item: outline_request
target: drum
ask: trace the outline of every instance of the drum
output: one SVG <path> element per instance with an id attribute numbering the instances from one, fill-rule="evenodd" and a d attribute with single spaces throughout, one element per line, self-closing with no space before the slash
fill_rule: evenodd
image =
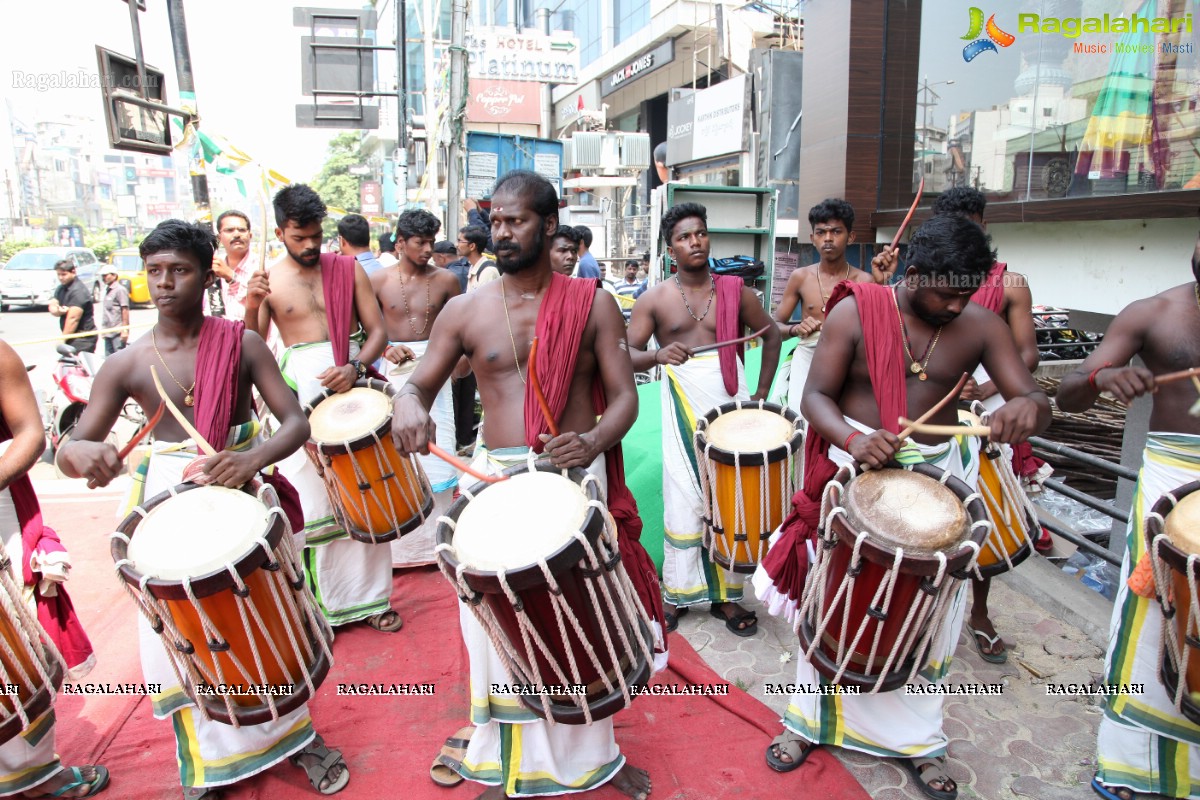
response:
<path id="1" fill-rule="evenodd" d="M 990 577 L 1011 570 L 1027 558 L 1032 551 L 1031 533 L 1041 529 L 1036 512 L 1021 486 L 1012 468 L 1011 451 L 996 443 L 986 443 L 981 452 L 978 489 L 984 500 L 992 530 L 977 558 L 977 577 Z M 959 421 L 969 425 L 986 424 L 986 415 L 982 418 L 969 411 L 959 410 Z"/>
<path id="2" fill-rule="evenodd" d="M 13 576 L 12 563 L 7 555 L 0 555 L 0 661 L 0 679 L 10 692 L 0 693 L 0 744 L 4 744 L 18 735 L 34 721 L 52 707 L 57 689 L 62 685 L 65 665 L 56 647 L 47 637 L 34 612 L 23 599 L 21 588 Z"/>
<path id="3" fill-rule="evenodd" d="M 960 581 L 966 578 L 991 527 L 982 500 L 961 481 L 926 463 L 903 469 L 893 466 L 860 474 L 844 466 L 825 489 L 816 558 L 809 571 L 796 623 L 802 647 L 816 670 L 834 684 L 862 687 L 870 692 L 891 691 L 912 680 L 928 661 L 934 640 L 945 621 Z"/>
<path id="4" fill-rule="evenodd" d="M 1144 537 L 1154 576 L 1156 595 L 1162 609 L 1162 631 L 1163 651 L 1159 677 L 1178 710 L 1194 724 L 1200 725 L 1200 591 L 1196 588 L 1200 578 L 1200 482 L 1191 482 L 1164 495 L 1156 502 L 1146 520 Z"/>
<path id="5" fill-rule="evenodd" d="M 434 505 L 432 489 L 415 455 L 401 456 L 393 444 L 390 433 L 393 403 L 397 390 L 389 383 L 370 379 L 357 382 L 354 388 L 344 393 L 324 392 L 304 407 L 312 429 L 306 449 L 322 475 L 339 524 L 356 540 L 375 544 L 389 542 L 422 525 Z"/>
<path id="6" fill-rule="evenodd" d="M 797 458 L 802 445 L 802 418 L 791 409 L 763 401 L 753 402 L 739 400 L 713 409 L 697 422 L 694 437 L 695 454 L 704 502 L 704 542 L 711 560 L 736 573 L 752 574 L 766 552 L 769 537 L 791 510 L 791 499 L 798 487 Z"/>
<path id="7" fill-rule="evenodd" d="M 330 669 L 332 632 L 319 613 L 306 585 L 289 525 L 272 486 L 252 484 L 240 490 L 184 483 L 158 495 L 126 517 L 111 538 L 111 551 L 124 586 L 160 637 L 182 688 L 206 717 L 235 726 L 260 724 L 292 711 L 312 696 Z"/>
<path id="8" fill-rule="evenodd" d="M 546 462 L 530 462 L 504 471 L 511 479 L 491 484 L 477 484 L 464 492 L 438 524 L 435 550 L 440 567 L 487 632 L 514 684 L 521 686 L 520 700 L 532 712 L 554 723 L 587 724 L 609 717 L 630 704 L 635 693 L 648 682 L 653 666 L 653 627 L 620 560 L 614 524 L 605 507 L 597 480 L 582 470 L 557 471 Z"/>

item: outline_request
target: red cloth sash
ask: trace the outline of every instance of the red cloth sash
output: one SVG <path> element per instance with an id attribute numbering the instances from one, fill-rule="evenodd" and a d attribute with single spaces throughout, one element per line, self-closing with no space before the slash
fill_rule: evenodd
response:
<path id="1" fill-rule="evenodd" d="M 587 279 L 575 279 L 554 273 L 539 312 L 536 328 L 539 355 L 535 368 L 549 407 L 555 419 L 560 418 L 565 408 L 583 334 L 597 290 L 595 282 Z M 643 525 L 635 500 L 625 481 L 622 450 L 619 443 L 606 452 L 607 503 L 618 529 L 619 552 L 638 596 L 651 618 L 665 625 L 656 568 L 639 540 Z M 550 432 L 533 388 L 533 380 L 526 384 L 524 411 L 526 444 L 537 453 L 544 448 L 539 436 Z M 598 416 L 603 414 L 608 403 L 599 377 L 593 383 L 593 409 Z"/>
<path id="2" fill-rule="evenodd" d="M 715 276 L 716 332 L 716 342 L 739 338 L 741 334 L 740 309 L 741 294 L 745 284 L 741 278 L 721 275 Z M 718 352 L 719 364 L 725 390 L 728 395 L 736 396 L 738 387 L 737 359 L 744 359 L 744 343 L 733 347 L 723 347 Z"/>
<path id="3" fill-rule="evenodd" d="M 11 481 L 8 487 L 22 532 L 22 559 L 20 574 L 24 584 L 33 588 L 38 621 L 62 654 L 69 668 L 85 662 L 93 652 L 93 648 L 74 609 L 64 584 L 58 584 L 55 596 L 44 597 L 38 587 L 40 574 L 33 571 L 30 561 L 33 554 L 39 550 L 45 553 L 66 552 L 65 548 L 54 530 L 43 523 L 39 502 L 27 473 Z M 12 431 L 0 415 L 0 442 L 12 439 Z"/>
<path id="4" fill-rule="evenodd" d="M 354 305 L 354 288 L 356 258 L 325 253 L 320 255 L 320 263 L 328 333 L 336 366 L 345 366 L 349 360 L 349 344 Z"/>
<path id="5" fill-rule="evenodd" d="M 971 297 L 971 301 L 999 315 L 1003 304 L 1004 286 L 1004 274 L 1008 266 L 1003 262 L 995 262 L 982 284 Z"/>
<path id="6" fill-rule="evenodd" d="M 237 401 L 240 377 L 240 359 L 245 326 L 244 322 L 209 316 L 202 323 L 196 356 L 195 425 L 202 437 L 216 450 L 225 449 Z M 262 474 L 263 480 L 274 487 L 279 497 L 281 506 L 295 531 L 304 528 L 304 518 L 298 492 L 276 469 L 269 474 Z"/>
<path id="7" fill-rule="evenodd" d="M 857 304 L 869 374 L 878 405 L 882 428 L 895 433 L 899 432 L 898 418 L 907 414 L 906 372 L 902 344 L 902 331 L 890 287 L 858 282 L 842 281 L 835 288 L 827 304 L 828 311 L 847 296 L 853 295 Z M 830 445 L 811 424 L 805 446 L 805 471 L 803 487 L 793 498 L 793 510 L 783 524 L 780 538 L 764 558 L 763 566 L 779 592 L 798 602 L 801 600 L 809 563 L 806 543 L 816 537 L 823 489 L 837 472 L 836 465 L 827 457 Z"/>

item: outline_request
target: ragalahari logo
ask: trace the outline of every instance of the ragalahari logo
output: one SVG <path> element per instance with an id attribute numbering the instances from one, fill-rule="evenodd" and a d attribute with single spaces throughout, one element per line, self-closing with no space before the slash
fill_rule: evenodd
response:
<path id="1" fill-rule="evenodd" d="M 968 32 L 960 38 L 971 41 L 963 49 L 964 61 L 969 62 L 985 51 L 998 52 L 997 47 L 1009 47 L 1015 40 L 1014 36 L 1002 30 L 996 23 L 994 14 L 987 18 L 986 26 L 984 20 L 984 12 L 979 8 L 973 6 L 969 10 L 970 22 Z M 979 37 L 986 31 L 986 38 Z"/>

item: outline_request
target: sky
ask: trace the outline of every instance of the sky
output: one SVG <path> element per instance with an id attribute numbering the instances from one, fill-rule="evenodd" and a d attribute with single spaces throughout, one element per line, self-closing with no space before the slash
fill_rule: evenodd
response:
<path id="1" fill-rule="evenodd" d="M 202 131 L 218 134 L 293 181 L 309 181 L 320 169 L 328 142 L 339 130 L 295 128 L 295 105 L 305 100 L 300 92 L 301 29 L 293 26 L 294 0 L 185 0 L 184 5 Z M 35 116 L 67 112 L 96 118 L 96 137 L 104 144 L 102 100 L 99 87 L 29 89 L 29 74 L 85 71 L 91 77 L 97 73 L 96 45 L 132 57 L 134 49 L 127 4 L 120 0 L 55 0 L 26 4 L 0 28 L 0 98 L 11 100 L 17 116 L 30 122 Z M 145 62 L 166 73 L 169 105 L 177 105 L 179 98 L 165 0 L 149 0 L 147 10 L 139 15 Z M 365 4 L 343 0 L 320 0 L 318 8 L 359 8 Z"/>

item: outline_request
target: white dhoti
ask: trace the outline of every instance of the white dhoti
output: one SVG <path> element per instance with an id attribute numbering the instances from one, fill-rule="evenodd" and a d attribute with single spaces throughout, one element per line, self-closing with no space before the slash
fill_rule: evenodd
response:
<path id="1" fill-rule="evenodd" d="M 801 406 L 804 387 L 811 367 L 815 350 L 819 340 L 820 331 L 798 340 L 795 347 L 782 364 L 775 383 L 781 388 L 776 401 L 790 408 L 802 417 Z"/>
<path id="2" fill-rule="evenodd" d="M 737 602 L 743 595 L 744 576 L 724 569 L 711 561 L 703 544 L 703 499 L 697 469 L 693 438 L 696 422 L 713 408 L 736 399 L 747 400 L 749 396 L 740 362 L 738 366 L 738 392 L 732 398 L 725 390 L 716 353 L 691 358 L 680 366 L 663 366 L 662 395 L 664 540 L 663 571 L 664 602 L 679 607 L 707 603 Z"/>
<path id="3" fill-rule="evenodd" d="M 33 788 L 59 773 L 63 768 L 55 751 L 55 710 L 51 708 L 33 720 L 17 735 L 0 746 L 0 796 L 17 794 Z M 12 574 L 19 587 L 23 584 L 23 553 L 21 528 L 8 487 L 0 490 L 0 531 L 5 549 L 12 563 Z M 33 597 L 31 588 L 24 600 L 32 604 Z"/>
<path id="4" fill-rule="evenodd" d="M 231 784 L 263 771 L 305 747 L 315 736 L 307 703 L 274 721 L 235 728 L 231 725 L 207 719 L 195 711 L 195 703 L 185 693 L 165 648 L 164 640 L 153 631 L 144 615 L 138 613 L 138 626 L 140 654 L 145 683 L 159 685 L 160 691 L 151 695 L 152 711 L 157 719 L 171 718 L 177 742 L 176 755 L 183 787 L 213 787 Z M 157 443 L 142 473 L 145 479 L 144 497 L 149 498 L 182 482 L 183 469 L 197 454 L 190 441 L 181 444 Z M 237 450 L 249 446 L 258 427 L 256 422 L 234 428 L 227 446 Z M 136 505 L 142 501 L 138 496 L 132 502 Z M 203 536 L 203 530 L 192 535 Z"/>
<path id="5" fill-rule="evenodd" d="M 309 583 L 319 608 L 331 625 L 338 626 L 365 619 L 388 611 L 392 584 L 390 552 L 375 545 L 354 540 L 337 524 L 325 484 L 303 448 L 277 463 L 278 469 L 295 487 L 300 496 L 305 522 L 304 566 Z M 281 357 L 280 368 L 284 377 L 304 404 L 320 395 L 322 387 L 316 376 L 335 364 L 329 341 L 295 345 L 286 349 Z M 351 342 L 351 358 L 356 354 L 356 345 Z"/>
<path id="6" fill-rule="evenodd" d="M 903 689 L 871 695 L 817 695 L 815 687 L 828 685 L 828 681 L 815 670 L 801 651 L 797 660 L 796 693 L 792 696 L 782 721 L 787 728 L 813 742 L 838 746 L 886 757 L 936 756 L 944 752 L 947 738 L 943 730 L 943 696 L 939 694 L 909 694 Z M 909 440 L 896 458 L 903 464 L 927 463 L 948 471 L 972 487 L 976 485 L 978 473 L 978 439 L 963 437 L 939 446 L 920 445 Z M 948 671 L 963 622 L 966 602 L 966 582 L 960 582 L 941 629 L 936 635 L 931 648 L 930 660 L 914 683 L 924 685 L 940 682 Z M 853 463 L 849 453 L 832 446 L 828 456 L 840 467 Z M 848 423 L 865 432 L 872 430 L 848 418 Z"/>
<path id="7" fill-rule="evenodd" d="M 438 456 L 428 455 L 417 457 L 430 482 L 434 497 L 434 506 L 426 520 L 421 526 L 390 543 L 393 567 L 406 567 L 431 564 L 435 562 L 433 551 L 437 519 L 446 513 L 459 480 L 459 472 Z M 448 453 L 455 453 L 457 444 L 451 381 L 448 380 L 439 390 L 429 411 L 436 427 L 436 444 Z M 411 370 L 392 374 L 398 366 L 383 360 L 381 369 L 390 383 L 398 389 L 404 386 L 412 374 Z M 428 341 L 390 342 L 405 346 L 412 350 L 418 359 L 424 356 L 428 346 Z"/>
<path id="8" fill-rule="evenodd" d="M 501 785 L 509 797 L 551 795 L 589 790 L 609 781 L 626 762 L 615 741 L 612 717 L 589 725 L 550 724 L 531 713 L 515 694 L 492 693 L 493 684 L 508 685 L 512 682 L 485 630 L 465 604 L 459 602 L 460 624 L 470 663 L 471 722 L 476 726 L 459 771 L 465 778 L 489 785 Z M 491 475 L 527 460 L 529 450 L 523 447 L 489 451 L 482 447 L 472 466 Z M 587 468 L 606 492 L 605 456 L 601 455 Z"/>
<path id="9" fill-rule="evenodd" d="M 1160 679 L 1162 612 L 1158 601 L 1141 597 L 1129 590 L 1127 580 L 1140 561 L 1147 557 L 1143 527 L 1147 515 L 1162 495 L 1200 477 L 1200 436 L 1153 432 L 1148 435 L 1127 532 L 1127 548 L 1122 564 L 1112 617 L 1104 683 L 1144 685 L 1144 693 L 1109 695 L 1098 733 L 1098 780 L 1107 785 L 1128 787 L 1139 793 L 1161 794 L 1170 797 L 1200 797 L 1200 728 L 1178 712 Z"/>

